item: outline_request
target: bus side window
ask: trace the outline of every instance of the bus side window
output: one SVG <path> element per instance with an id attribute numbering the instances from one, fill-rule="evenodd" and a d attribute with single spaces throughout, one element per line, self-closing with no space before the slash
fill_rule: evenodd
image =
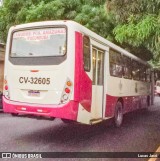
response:
<path id="1" fill-rule="evenodd" d="M 103 79 L 104 81 L 103 77 L 104 79 L 104 52 L 100 51 L 98 51 L 98 57 L 97 61 L 98 59 L 97 66 L 97 74 L 98 80 L 97 81 L 97 85 L 103 85 Z"/>
<path id="2" fill-rule="evenodd" d="M 91 65 L 90 62 L 90 40 L 88 36 L 84 36 L 83 39 L 83 54 L 84 68 L 85 71 L 90 72 Z"/>
<path id="3" fill-rule="evenodd" d="M 142 81 L 146 81 L 146 66 L 142 64 L 141 63 L 140 74 L 140 80 Z"/>
<path id="4" fill-rule="evenodd" d="M 93 73 L 93 79 L 92 84 L 95 85 L 96 83 L 96 67 L 97 63 L 96 65 L 97 54 L 97 50 L 93 48 L 92 49 L 92 59 Z"/>
<path id="5" fill-rule="evenodd" d="M 123 55 L 122 59 L 123 57 L 123 77 L 127 79 L 132 79 L 132 67 L 131 58 L 128 57 Z"/>
<path id="6" fill-rule="evenodd" d="M 133 60 L 132 61 L 132 76 L 134 80 L 139 80 L 140 78 L 140 65 L 137 61 Z"/>
<path id="7" fill-rule="evenodd" d="M 111 76 L 122 77 L 122 58 L 121 53 L 118 52 L 114 50 L 110 49 L 109 53 L 110 65 L 110 74 Z"/>
<path id="8" fill-rule="evenodd" d="M 146 80 L 147 82 L 151 82 L 151 69 L 149 68 L 147 68 L 146 73 Z"/>

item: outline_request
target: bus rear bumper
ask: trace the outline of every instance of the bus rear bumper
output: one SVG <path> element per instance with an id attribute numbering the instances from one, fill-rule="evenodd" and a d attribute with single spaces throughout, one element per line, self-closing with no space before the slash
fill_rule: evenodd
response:
<path id="1" fill-rule="evenodd" d="M 63 118 L 73 120 L 77 120 L 78 108 L 78 102 L 72 101 L 69 102 L 65 104 L 57 105 L 43 105 L 35 104 L 23 103 L 19 102 L 11 101 L 7 99 L 3 96 L 3 111 L 7 113 L 13 113 L 24 114 L 28 114 L 40 116 L 55 117 L 59 118 Z"/>

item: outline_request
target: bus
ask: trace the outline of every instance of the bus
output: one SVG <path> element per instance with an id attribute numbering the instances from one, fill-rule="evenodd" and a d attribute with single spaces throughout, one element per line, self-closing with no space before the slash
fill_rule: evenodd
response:
<path id="1" fill-rule="evenodd" d="M 131 111 L 142 108 L 146 108 L 150 105 L 151 95 L 151 68 L 149 64 L 116 45 L 79 24 L 73 21 L 68 20 L 54 21 L 37 22 L 19 25 L 11 27 L 9 31 L 6 48 L 5 63 L 4 85 L 3 104 L 4 112 L 14 115 L 23 114 L 39 116 L 44 116 L 53 118 L 59 118 L 66 122 L 77 122 L 91 125 L 108 119 L 113 118 L 115 126 L 119 127 L 122 123 L 124 114 Z"/>

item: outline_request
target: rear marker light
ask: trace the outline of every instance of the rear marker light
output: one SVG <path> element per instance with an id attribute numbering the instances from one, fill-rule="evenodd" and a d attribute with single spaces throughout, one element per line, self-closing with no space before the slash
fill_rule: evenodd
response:
<path id="1" fill-rule="evenodd" d="M 31 72 L 39 72 L 39 70 L 31 70 Z"/>

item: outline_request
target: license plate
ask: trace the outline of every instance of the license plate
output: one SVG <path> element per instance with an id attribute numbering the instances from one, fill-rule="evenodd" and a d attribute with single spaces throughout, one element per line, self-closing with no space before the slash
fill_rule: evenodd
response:
<path id="1" fill-rule="evenodd" d="M 31 90 L 29 91 L 28 92 L 28 96 L 39 97 L 40 96 L 40 92 L 36 90 Z"/>

